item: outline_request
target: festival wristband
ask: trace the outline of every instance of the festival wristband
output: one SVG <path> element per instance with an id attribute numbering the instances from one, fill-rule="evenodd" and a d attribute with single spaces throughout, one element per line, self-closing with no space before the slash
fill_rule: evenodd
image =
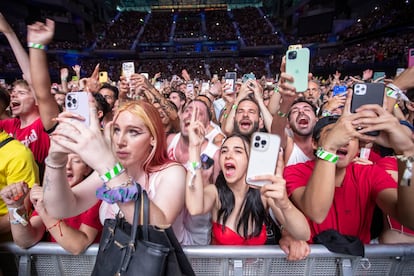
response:
<path id="1" fill-rule="evenodd" d="M 200 162 L 195 162 L 197 161 L 191 162 L 189 160 L 185 166 L 186 169 L 191 173 L 191 177 L 189 182 L 188 185 L 191 189 L 193 186 L 193 182 L 196 175 L 196 171 L 200 169 L 202 167 Z"/>
<path id="2" fill-rule="evenodd" d="M 405 101 L 409 101 L 408 97 L 404 94 L 402 90 L 400 89 L 395 85 L 391 83 L 390 83 L 388 84 L 387 85 L 385 89 L 386 93 L 386 94 L 388 97 L 399 100 L 400 99 L 404 100 Z"/>
<path id="3" fill-rule="evenodd" d="M 112 179 L 119 175 L 125 171 L 124 167 L 118 162 L 117 162 L 113 168 L 104 174 L 100 176 L 100 177 L 104 183 L 108 182 Z"/>
<path id="4" fill-rule="evenodd" d="M 28 42 L 27 47 L 28 45 L 28 48 L 40 49 L 41 50 L 47 50 L 47 46 L 39 43 Z"/>
<path id="5" fill-rule="evenodd" d="M 325 151 L 322 147 L 318 147 L 317 151 L 316 152 L 316 157 L 318 157 L 318 158 L 329 162 L 335 164 L 337 163 L 339 158 L 336 154 Z"/>
<path id="6" fill-rule="evenodd" d="M 285 118 L 289 115 L 286 113 L 282 112 L 279 110 L 278 109 L 277 114 L 279 117 Z"/>
<path id="7" fill-rule="evenodd" d="M 15 207 L 8 207 L 9 214 L 12 214 L 14 218 L 14 220 L 10 220 L 10 223 L 14 225 L 19 224 L 23 225 L 21 226 L 26 226 L 28 225 L 27 216 L 25 213 L 22 217 L 20 214 L 18 214 L 17 210 L 22 209 L 24 208 L 23 204 L 22 206 L 14 208 Z"/>

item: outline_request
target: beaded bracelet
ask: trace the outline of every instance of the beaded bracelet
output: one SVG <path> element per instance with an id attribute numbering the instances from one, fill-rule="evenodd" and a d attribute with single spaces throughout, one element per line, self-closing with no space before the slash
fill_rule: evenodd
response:
<path id="1" fill-rule="evenodd" d="M 104 174 L 100 176 L 103 182 L 108 182 L 115 177 L 119 175 L 125 171 L 124 167 L 118 162 L 117 162 L 113 168 Z"/>
<path id="2" fill-rule="evenodd" d="M 111 188 L 106 186 L 105 182 L 102 187 L 101 187 L 96 190 L 96 197 L 110 204 L 119 203 L 117 202 L 123 203 L 135 200 L 140 192 L 140 185 L 138 184 L 130 178 L 128 181 L 118 186 Z"/>
<path id="3" fill-rule="evenodd" d="M 329 162 L 335 164 L 337 163 L 339 158 L 336 154 L 325 151 L 322 147 L 319 147 L 316 152 L 315 156 L 321 159 Z"/>
<path id="4" fill-rule="evenodd" d="M 55 169 L 61 169 L 66 167 L 67 163 L 67 161 L 64 162 L 66 163 L 58 164 L 54 164 L 50 163 L 49 156 L 47 156 L 44 161 L 45 165 L 50 168 Z"/>
<path id="5" fill-rule="evenodd" d="M 28 48 L 33 48 L 43 50 L 47 50 L 47 46 L 39 43 L 28 42 Z"/>

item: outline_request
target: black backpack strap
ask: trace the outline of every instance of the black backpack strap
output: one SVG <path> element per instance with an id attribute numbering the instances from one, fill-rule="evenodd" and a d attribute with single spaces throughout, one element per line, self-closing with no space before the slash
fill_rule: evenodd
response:
<path id="1" fill-rule="evenodd" d="M 0 148 L 7 144 L 9 142 L 15 139 L 12 137 L 8 137 L 8 138 L 4 140 L 1 142 L 0 143 Z"/>

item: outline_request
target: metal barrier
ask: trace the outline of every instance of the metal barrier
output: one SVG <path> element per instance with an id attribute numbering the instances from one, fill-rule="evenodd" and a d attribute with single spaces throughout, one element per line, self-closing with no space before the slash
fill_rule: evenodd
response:
<path id="1" fill-rule="evenodd" d="M 414 275 L 414 244 L 403 244 L 399 245 L 366 245 L 364 258 L 332 253 L 323 246 L 319 245 L 312 245 L 310 254 L 305 260 L 292 262 L 286 260 L 286 254 L 277 246 L 199 246 L 183 247 L 197 275 L 210 276 L 275 275 L 341 275 L 345 276 L 356 275 L 404 275 L 409 276 Z M 26 250 L 19 248 L 13 242 L 0 244 L 0 254 L 14 254 L 18 262 L 18 275 L 90 275 L 93 268 L 98 248 L 98 244 L 91 245 L 82 255 L 73 256 L 55 243 L 42 242 Z M 1 255 L 0 260 L 4 260 Z"/>

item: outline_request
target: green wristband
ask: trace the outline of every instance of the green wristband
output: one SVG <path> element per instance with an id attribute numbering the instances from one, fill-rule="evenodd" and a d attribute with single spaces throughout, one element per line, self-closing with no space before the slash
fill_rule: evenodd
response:
<path id="1" fill-rule="evenodd" d="M 44 45 L 39 43 L 28 42 L 28 46 L 29 48 L 33 48 L 43 50 L 47 50 L 47 46 Z"/>
<path id="2" fill-rule="evenodd" d="M 100 176 L 100 177 L 104 183 L 108 182 L 112 179 L 119 175 L 125 171 L 124 167 L 118 162 L 117 162 L 113 168 L 104 174 Z"/>
<path id="3" fill-rule="evenodd" d="M 336 154 L 325 151 L 322 147 L 318 147 L 317 151 L 316 152 L 316 157 L 318 157 L 318 158 L 329 162 L 335 164 L 337 163 L 339 158 Z"/>

